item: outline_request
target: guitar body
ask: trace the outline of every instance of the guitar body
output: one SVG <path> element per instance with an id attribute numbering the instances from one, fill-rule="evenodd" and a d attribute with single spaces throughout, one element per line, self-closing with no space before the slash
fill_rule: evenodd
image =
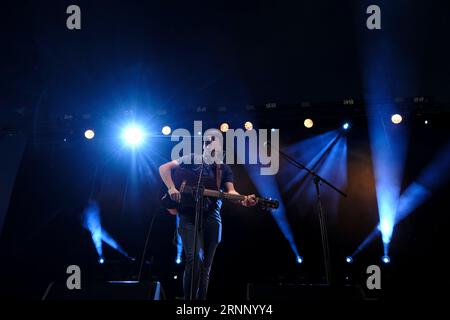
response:
<path id="1" fill-rule="evenodd" d="M 162 206 L 167 209 L 170 213 L 175 215 L 180 210 L 188 208 L 195 208 L 195 195 L 194 193 L 197 187 L 199 176 L 190 170 L 178 167 L 172 172 L 172 179 L 176 188 L 181 192 L 181 201 L 178 203 L 172 200 L 167 192 L 162 195 L 161 200 Z M 217 190 L 217 182 L 209 177 L 202 176 L 202 186 L 206 189 Z M 213 201 L 214 200 L 207 197 L 204 200 L 204 209 L 208 209 Z"/>

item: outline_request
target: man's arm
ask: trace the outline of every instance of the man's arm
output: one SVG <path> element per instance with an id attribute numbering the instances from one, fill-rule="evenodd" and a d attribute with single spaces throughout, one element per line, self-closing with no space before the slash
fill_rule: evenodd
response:
<path id="1" fill-rule="evenodd" d="M 253 193 L 252 195 L 249 195 L 245 196 L 245 200 L 241 201 L 241 203 L 243 206 L 250 207 L 256 205 L 256 197 Z M 241 195 L 236 191 L 236 190 L 233 183 L 231 182 L 226 182 L 225 185 L 226 191 L 231 194 Z"/>
<path id="2" fill-rule="evenodd" d="M 176 188 L 172 179 L 172 171 L 179 166 L 179 164 L 177 160 L 173 160 L 164 164 L 159 167 L 159 172 L 162 180 L 168 189 L 168 192 L 172 200 L 179 202 L 181 198 L 181 194 L 180 193 Z"/>

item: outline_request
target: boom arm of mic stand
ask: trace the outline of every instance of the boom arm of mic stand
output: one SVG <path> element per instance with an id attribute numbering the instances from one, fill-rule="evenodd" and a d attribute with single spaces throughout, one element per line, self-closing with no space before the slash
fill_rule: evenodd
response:
<path id="1" fill-rule="evenodd" d="M 314 179 L 318 179 L 318 182 L 321 182 L 327 185 L 334 190 L 343 196 L 345 197 L 349 196 L 344 192 L 342 191 L 322 177 L 312 170 L 307 167 L 303 164 L 294 159 L 282 151 L 277 148 L 276 148 L 280 155 L 293 165 L 298 168 L 302 169 L 308 172 Z M 267 141 L 266 144 L 268 145 L 272 145 Z"/>

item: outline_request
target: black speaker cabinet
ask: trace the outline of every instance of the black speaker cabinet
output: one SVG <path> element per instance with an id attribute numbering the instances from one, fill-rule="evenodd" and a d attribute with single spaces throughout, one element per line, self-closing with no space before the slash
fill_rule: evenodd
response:
<path id="1" fill-rule="evenodd" d="M 65 283 L 57 283 L 53 282 L 49 284 L 41 300 L 161 300 L 162 298 L 161 294 L 163 291 L 160 282 L 148 282 L 126 281 L 109 281 L 109 282 L 87 285 L 82 285 L 81 289 L 75 289 L 69 290 Z"/>

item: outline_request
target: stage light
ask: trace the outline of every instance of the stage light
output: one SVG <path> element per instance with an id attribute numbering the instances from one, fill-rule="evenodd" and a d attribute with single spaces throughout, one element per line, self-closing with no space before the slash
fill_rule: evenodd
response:
<path id="1" fill-rule="evenodd" d="M 347 122 L 343 124 L 342 128 L 345 130 L 346 130 L 350 129 L 350 124 Z"/>
<path id="2" fill-rule="evenodd" d="M 104 229 L 102 227 L 101 232 L 101 240 L 120 253 L 124 256 L 128 258 L 130 258 L 126 252 L 124 250 L 119 244 L 116 240 L 114 240 L 110 234 Z"/>
<path id="3" fill-rule="evenodd" d="M 390 259 L 389 256 L 386 255 L 382 257 L 382 259 L 383 263 L 387 264 L 390 263 Z"/>
<path id="4" fill-rule="evenodd" d="M 93 130 L 89 129 L 85 131 L 84 135 L 86 139 L 90 140 L 94 138 L 95 134 L 95 132 Z"/>
<path id="5" fill-rule="evenodd" d="M 395 207 L 396 211 L 394 223 L 396 225 L 415 211 L 420 206 L 430 199 L 434 191 L 438 190 L 447 180 L 450 176 L 450 143 L 448 143 L 434 158 L 421 173 L 417 179 L 409 185 L 401 195 Z M 353 254 L 353 256 L 361 251 L 371 243 L 383 229 L 380 223 L 363 242 Z"/>
<path id="6" fill-rule="evenodd" d="M 91 233 L 91 237 L 98 255 L 99 259 L 102 259 L 103 255 L 102 246 L 102 232 L 100 214 L 100 208 L 96 201 L 90 200 L 88 206 L 84 209 L 83 226 Z"/>
<path id="7" fill-rule="evenodd" d="M 346 257 L 346 262 L 350 264 L 351 263 L 353 262 L 353 258 L 351 256 L 347 256 L 349 257 Z"/>
<path id="8" fill-rule="evenodd" d="M 273 128 L 272 127 L 271 132 L 275 132 L 275 130 L 277 129 Z"/>
<path id="9" fill-rule="evenodd" d="M 179 279 L 178 278 L 176 274 L 173 278 L 175 280 Z"/>
<path id="10" fill-rule="evenodd" d="M 393 234 L 396 214 L 402 185 L 409 135 L 406 126 L 387 125 L 390 116 L 392 122 L 397 121 L 402 118 L 396 116 L 399 107 L 392 99 L 391 91 L 388 84 L 389 73 L 382 66 L 391 64 L 393 69 L 398 66 L 394 63 L 398 57 L 387 50 L 388 46 L 380 43 L 376 45 L 371 45 L 364 61 L 363 81 L 364 85 L 364 98 L 366 102 L 367 120 L 371 151 L 371 158 L 374 177 L 378 212 L 380 224 L 379 229 L 382 234 L 384 256 L 388 256 L 390 242 Z"/>
<path id="11" fill-rule="evenodd" d="M 304 126 L 307 128 L 312 128 L 314 123 L 313 124 L 313 120 L 308 118 L 309 119 L 305 119 L 304 122 Z"/>
<path id="12" fill-rule="evenodd" d="M 391 119 L 392 123 L 396 124 L 400 124 L 402 121 L 402 116 L 399 114 L 395 114 L 393 115 L 392 115 Z"/>
<path id="13" fill-rule="evenodd" d="M 428 120 L 425 120 L 424 123 L 426 125 L 428 125 Z"/>
<path id="14" fill-rule="evenodd" d="M 91 233 L 92 240 L 98 255 L 98 261 L 101 265 L 104 261 L 102 243 L 104 242 L 112 248 L 116 250 L 123 255 L 131 259 L 128 255 L 118 243 L 110 236 L 108 232 L 101 227 L 100 209 L 96 201 L 91 200 L 86 208 L 84 212 L 83 222 L 83 226 Z"/>
<path id="15" fill-rule="evenodd" d="M 229 127 L 228 123 L 222 123 L 220 126 L 220 131 L 224 133 L 228 131 Z"/>
<path id="16" fill-rule="evenodd" d="M 182 249 L 182 239 L 179 233 L 177 231 L 176 236 L 176 249 L 177 247 L 176 261 L 175 259 L 176 264 L 180 264 L 181 263 Z M 178 214 L 176 217 L 176 230 L 178 230 L 180 222 L 180 219 Z"/>
<path id="17" fill-rule="evenodd" d="M 259 194 L 266 197 L 272 197 L 276 199 L 280 199 L 279 208 L 271 213 L 271 214 L 280 230 L 290 246 L 293 254 L 292 257 L 292 262 L 301 263 L 303 260 L 299 254 L 291 227 L 287 218 L 285 206 L 282 200 L 281 193 L 276 181 L 274 175 L 262 175 L 258 166 L 248 164 L 245 167 L 250 178 L 257 188 Z"/>
<path id="18" fill-rule="evenodd" d="M 142 143 L 144 138 L 144 134 L 141 128 L 140 128 L 136 126 L 129 126 L 124 130 L 123 134 L 123 138 L 127 144 L 134 146 L 136 146 Z"/>
<path id="19" fill-rule="evenodd" d="M 253 125 L 252 122 L 248 121 L 246 123 L 245 121 L 244 128 L 247 130 L 251 130 L 253 129 Z"/>
<path id="20" fill-rule="evenodd" d="M 164 126 L 161 131 L 162 131 L 162 134 L 165 135 L 170 135 L 171 133 L 171 127 L 169 126 Z"/>

